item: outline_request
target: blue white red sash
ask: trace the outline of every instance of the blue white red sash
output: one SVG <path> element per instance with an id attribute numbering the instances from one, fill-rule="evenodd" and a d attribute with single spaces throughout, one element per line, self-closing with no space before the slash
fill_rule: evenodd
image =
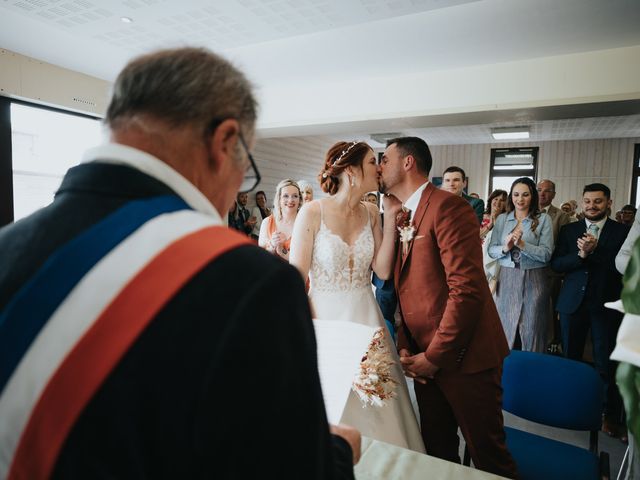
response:
<path id="1" fill-rule="evenodd" d="M 81 234 L 54 253 L 28 283 L 18 292 L 0 315 L 0 478 L 36 479 L 49 477 L 64 441 L 76 420 L 97 389 L 150 321 L 185 283 L 216 256 L 244 243 L 250 243 L 247 238 L 223 227 L 215 226 L 212 218 L 192 210 L 178 197 L 158 197 L 153 199 L 131 202 Z"/>

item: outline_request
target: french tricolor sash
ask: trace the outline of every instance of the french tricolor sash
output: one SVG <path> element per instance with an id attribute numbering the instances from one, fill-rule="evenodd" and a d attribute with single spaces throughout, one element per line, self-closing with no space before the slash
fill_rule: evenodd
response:
<path id="1" fill-rule="evenodd" d="M 225 227 L 215 225 L 211 217 L 194 211 L 180 198 L 171 195 L 130 202 L 55 251 L 40 269 L 16 294 L 0 314 L 0 479 L 44 479 L 50 477 L 65 439 L 84 408 L 109 374 L 154 317 L 193 276 L 216 257 L 240 245 L 250 243 L 248 238 Z"/>

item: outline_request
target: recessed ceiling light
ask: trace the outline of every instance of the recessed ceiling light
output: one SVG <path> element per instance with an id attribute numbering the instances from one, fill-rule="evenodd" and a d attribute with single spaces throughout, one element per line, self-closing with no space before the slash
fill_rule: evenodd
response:
<path id="1" fill-rule="evenodd" d="M 124 23 L 133 23 L 133 19 L 129 17 L 124 16 L 119 19 Z"/>
<path id="2" fill-rule="evenodd" d="M 500 140 L 526 139 L 530 138 L 530 134 L 529 127 L 500 127 L 491 129 L 491 134 L 494 139 Z"/>

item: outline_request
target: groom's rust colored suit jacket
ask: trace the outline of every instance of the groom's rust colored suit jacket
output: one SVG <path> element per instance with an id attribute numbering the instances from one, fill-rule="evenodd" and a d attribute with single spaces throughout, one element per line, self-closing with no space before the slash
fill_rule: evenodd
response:
<path id="1" fill-rule="evenodd" d="M 395 280 L 404 327 L 398 331 L 398 348 L 406 348 L 415 354 L 422 350 L 429 361 L 444 370 L 474 373 L 499 366 L 509 351 L 500 320 L 486 280 L 483 265 L 477 218 L 468 203 L 462 198 L 436 188 L 429 182 L 412 217 L 416 231 L 405 256 L 401 244 L 398 250 L 395 272 Z"/>

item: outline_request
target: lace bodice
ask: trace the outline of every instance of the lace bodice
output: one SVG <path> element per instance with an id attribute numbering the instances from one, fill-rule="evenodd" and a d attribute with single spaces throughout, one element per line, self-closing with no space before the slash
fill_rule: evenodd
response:
<path id="1" fill-rule="evenodd" d="M 345 241 L 326 226 L 322 214 L 322 202 L 320 202 L 321 216 L 320 228 L 315 237 L 310 271 L 309 275 L 312 289 L 319 291 L 348 291 L 365 287 L 370 287 L 371 281 L 371 264 L 374 253 L 374 240 L 370 216 L 353 245 L 348 245 Z"/>

